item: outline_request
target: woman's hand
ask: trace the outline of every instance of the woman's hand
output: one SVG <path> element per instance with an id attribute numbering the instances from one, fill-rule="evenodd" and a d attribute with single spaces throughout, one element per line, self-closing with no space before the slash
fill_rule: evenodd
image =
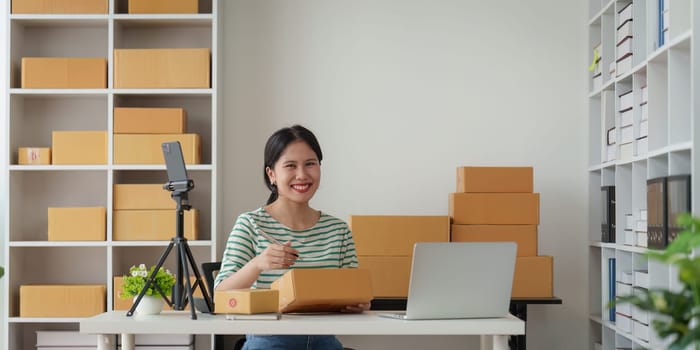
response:
<path id="1" fill-rule="evenodd" d="M 367 304 L 346 305 L 344 309 L 341 309 L 341 312 L 346 313 L 361 313 L 366 310 L 369 310 L 371 305 L 370 303 L 365 303 Z"/>
<path id="2" fill-rule="evenodd" d="M 291 247 L 291 242 L 287 242 L 282 245 L 278 244 L 271 244 L 259 255 L 254 258 L 255 264 L 260 271 L 275 269 L 284 269 L 288 268 L 295 263 L 298 258 L 298 251 Z"/>

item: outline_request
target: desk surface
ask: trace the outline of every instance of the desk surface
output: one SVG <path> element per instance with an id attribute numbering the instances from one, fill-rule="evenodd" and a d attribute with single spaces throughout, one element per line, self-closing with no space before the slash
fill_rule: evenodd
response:
<path id="1" fill-rule="evenodd" d="M 166 311 L 159 315 L 126 317 L 124 311 L 112 311 L 92 317 L 80 320 L 80 332 L 92 334 L 118 334 L 122 333 L 139 334 L 156 334 L 160 333 L 175 334 L 323 334 L 346 335 L 506 335 L 525 334 L 525 325 L 523 321 L 511 315 L 503 318 L 487 319 L 424 320 L 415 320 L 407 321 L 380 317 L 372 310 L 361 314 L 326 314 L 298 315 L 284 314 L 280 320 L 226 320 L 224 315 L 198 314 L 198 320 L 191 320 L 189 311 Z"/>

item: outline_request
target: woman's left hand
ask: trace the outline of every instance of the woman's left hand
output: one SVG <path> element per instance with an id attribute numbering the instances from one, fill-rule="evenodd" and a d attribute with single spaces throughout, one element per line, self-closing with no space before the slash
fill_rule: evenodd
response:
<path id="1" fill-rule="evenodd" d="M 348 313 L 361 313 L 366 310 L 369 310 L 371 305 L 370 303 L 365 303 L 367 304 L 346 305 L 345 308 L 341 310 L 341 312 Z"/>

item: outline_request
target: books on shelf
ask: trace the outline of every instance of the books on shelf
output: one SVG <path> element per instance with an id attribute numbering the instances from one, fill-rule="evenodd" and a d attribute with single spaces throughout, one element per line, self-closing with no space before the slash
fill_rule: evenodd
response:
<path id="1" fill-rule="evenodd" d="M 607 145 L 613 145 L 617 143 L 617 137 L 616 128 L 614 127 L 607 130 Z"/>
<path id="2" fill-rule="evenodd" d="M 637 232 L 646 232 L 647 230 L 647 222 L 646 217 L 645 219 L 641 219 L 636 221 L 635 230 Z"/>
<path id="3" fill-rule="evenodd" d="M 632 60 L 633 54 L 629 54 L 621 58 L 616 61 L 616 76 L 620 76 L 632 70 Z"/>
<path id="4" fill-rule="evenodd" d="M 633 7 L 633 3 L 629 2 L 631 3 L 628 4 L 618 11 L 618 21 L 619 25 L 623 24 L 628 21 L 631 21 L 633 13 L 632 14 Z"/>
<path id="5" fill-rule="evenodd" d="M 627 37 L 619 44 L 617 46 L 617 56 L 616 56 L 618 60 L 629 55 L 633 55 L 632 46 L 632 37 Z"/>
<path id="6" fill-rule="evenodd" d="M 660 47 L 665 44 L 664 23 L 664 12 L 668 11 L 667 4 L 667 0 L 658 0 L 658 32 L 657 30 L 658 36 L 658 46 Z"/>
<path id="7" fill-rule="evenodd" d="M 633 34 L 632 29 L 632 25 L 633 21 L 629 20 L 619 26 L 617 30 L 617 39 L 616 44 L 618 45 L 624 40 L 628 38 L 631 38 Z"/>
<path id="8" fill-rule="evenodd" d="M 649 287 L 649 274 L 647 270 L 638 270 L 634 271 L 634 286 L 637 287 L 648 289 Z"/>
<path id="9" fill-rule="evenodd" d="M 634 246 L 636 241 L 636 235 L 634 231 L 630 229 L 631 230 L 624 230 L 624 238 L 623 245 L 632 246 Z"/>
<path id="10" fill-rule="evenodd" d="M 633 214 L 625 214 L 625 230 L 633 230 L 635 225 L 634 218 Z"/>
<path id="11" fill-rule="evenodd" d="M 621 271 L 620 278 L 620 282 L 624 283 L 625 284 L 629 284 L 629 285 L 633 284 L 634 279 L 634 275 L 633 271 Z M 621 310 L 617 310 L 618 312 Z M 630 313 L 626 313 L 624 314 L 628 314 Z"/>
<path id="12" fill-rule="evenodd" d="M 630 143 L 634 141 L 634 126 L 630 124 L 625 126 L 621 127 L 620 134 L 620 142 L 621 144 L 625 144 Z"/>
<path id="13" fill-rule="evenodd" d="M 620 123 L 621 127 L 631 126 L 633 123 L 633 108 L 628 110 L 620 113 Z"/>
<path id="14" fill-rule="evenodd" d="M 617 315 L 619 316 L 616 321 L 616 327 L 617 329 L 626 333 L 631 333 L 632 331 L 632 322 L 631 317 L 627 317 L 623 315 Z"/>
<path id="15" fill-rule="evenodd" d="M 619 111 L 622 112 L 632 108 L 633 106 L 633 92 L 634 91 L 630 90 L 628 91 L 623 93 L 619 95 Z"/>

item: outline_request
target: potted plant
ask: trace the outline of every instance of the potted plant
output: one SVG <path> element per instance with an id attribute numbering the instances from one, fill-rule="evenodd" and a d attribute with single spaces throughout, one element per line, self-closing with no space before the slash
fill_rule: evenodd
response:
<path id="1" fill-rule="evenodd" d="M 136 309 L 137 313 L 144 314 L 157 314 L 162 310 L 163 304 L 159 290 L 166 296 L 171 296 L 172 289 L 175 284 L 175 278 L 173 274 L 161 267 L 156 273 L 153 281 L 149 286 Z M 130 298 L 136 298 L 144 288 L 149 277 L 155 269 L 155 265 L 147 269 L 144 263 L 139 265 L 131 267 L 128 275 L 123 276 L 123 285 L 121 290 L 120 297 L 125 299 Z"/>
<path id="2" fill-rule="evenodd" d="M 670 290 L 661 288 L 637 289 L 633 295 L 621 296 L 616 301 L 612 301 L 611 305 L 623 303 L 629 303 L 656 316 L 652 322 L 653 329 L 662 340 L 670 337 L 672 342 L 669 346 L 669 350 L 682 350 L 690 348 L 700 350 L 700 254 L 691 254 L 694 250 L 700 246 L 700 218 L 694 217 L 688 214 L 684 214 L 678 217 L 678 222 L 684 230 L 663 250 L 650 250 L 647 254 L 650 259 L 658 260 L 678 268 L 678 276 L 681 286 L 680 290 Z"/>

